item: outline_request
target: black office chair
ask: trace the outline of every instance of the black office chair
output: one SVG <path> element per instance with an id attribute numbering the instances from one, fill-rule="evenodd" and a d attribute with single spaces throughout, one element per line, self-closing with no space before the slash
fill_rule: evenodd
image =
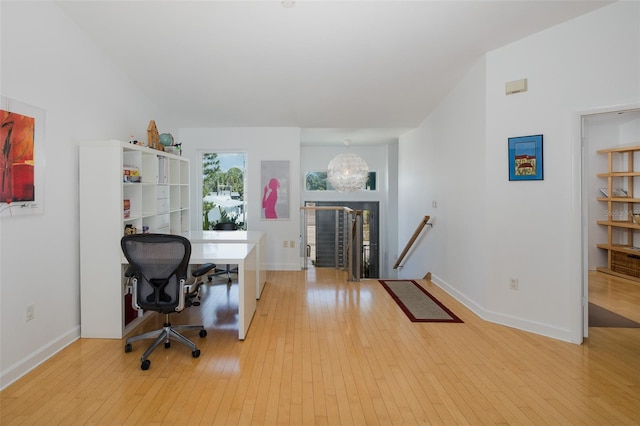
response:
<path id="1" fill-rule="evenodd" d="M 214 273 L 208 275 L 208 280 L 211 281 L 214 276 L 225 274 L 227 275 L 227 285 L 230 286 L 232 282 L 231 274 L 233 273 L 238 274 L 238 267 L 232 268 L 230 264 L 227 264 L 225 269 L 216 269 Z M 219 231 L 234 231 L 238 230 L 237 224 L 230 222 L 219 222 L 214 226 L 214 230 Z"/>
<path id="2" fill-rule="evenodd" d="M 155 311 L 166 315 L 163 328 L 138 335 L 126 339 L 125 352 L 132 352 L 132 343 L 139 340 L 153 338 L 155 339 L 141 357 L 141 370 L 147 370 L 151 364 L 147 358 L 160 343 L 164 342 L 165 348 L 169 348 L 172 339 L 182 343 L 191 348 L 193 358 L 199 357 L 200 351 L 194 343 L 178 332 L 182 330 L 200 330 L 199 337 L 205 337 L 207 333 L 202 325 L 184 325 L 172 326 L 169 319 L 171 313 L 180 312 L 186 307 L 199 305 L 201 282 L 200 277 L 216 267 L 210 263 L 202 265 L 192 272 L 193 280 L 192 284 L 187 284 L 187 274 L 191 252 L 191 245 L 188 239 L 178 235 L 160 234 L 133 234 L 124 236 L 121 240 L 121 246 L 124 254 L 129 263 L 125 275 L 128 279 L 127 289 L 132 295 L 132 304 L 135 309 Z"/>

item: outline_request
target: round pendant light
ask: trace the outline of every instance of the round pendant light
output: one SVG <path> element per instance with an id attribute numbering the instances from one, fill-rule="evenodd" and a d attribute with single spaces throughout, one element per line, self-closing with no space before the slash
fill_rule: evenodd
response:
<path id="1" fill-rule="evenodd" d="M 352 192 L 357 191 L 363 188 L 367 181 L 369 173 L 369 169 L 366 161 L 354 153 L 342 153 L 333 158 L 328 165 L 327 176 L 327 180 L 335 190 L 342 192 Z M 350 141 L 346 139 L 345 143 L 348 147 Z"/>

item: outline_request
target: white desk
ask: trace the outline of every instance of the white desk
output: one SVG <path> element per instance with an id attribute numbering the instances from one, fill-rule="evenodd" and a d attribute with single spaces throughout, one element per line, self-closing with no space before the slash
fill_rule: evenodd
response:
<path id="1" fill-rule="evenodd" d="M 256 309 L 256 300 L 254 290 L 256 287 L 257 271 L 257 266 L 256 245 L 247 243 L 228 244 L 226 243 L 200 243 L 191 241 L 192 250 L 190 263 L 196 264 L 213 263 L 229 263 L 238 265 L 238 307 L 239 311 L 238 320 L 238 336 L 240 340 L 244 340 L 254 314 Z"/>
<path id="2" fill-rule="evenodd" d="M 259 299 L 263 290 L 266 280 L 266 258 L 265 237 L 266 233 L 262 231 L 214 231 L 193 230 L 180 234 L 189 239 L 191 243 L 208 243 L 237 244 L 250 243 L 255 244 L 256 248 L 257 267 L 256 270 L 256 299 Z M 227 263 L 227 262 L 217 261 L 220 263 Z"/>

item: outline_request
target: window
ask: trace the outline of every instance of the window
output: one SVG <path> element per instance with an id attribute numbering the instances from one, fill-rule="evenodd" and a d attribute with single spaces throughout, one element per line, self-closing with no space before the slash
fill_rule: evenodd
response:
<path id="1" fill-rule="evenodd" d="M 245 188 L 245 175 L 246 153 L 228 153 L 204 152 L 202 156 L 202 190 L 203 202 L 202 207 L 203 217 L 202 230 L 211 230 L 218 222 L 233 222 L 241 229 L 246 229 L 245 213 L 246 207 L 244 198 Z"/>
<path id="2" fill-rule="evenodd" d="M 324 190 L 334 191 L 334 189 L 327 180 L 327 171 L 321 172 L 305 172 L 305 187 L 307 191 L 326 191 Z M 376 190 L 376 172 L 369 172 L 368 179 L 363 190 L 374 191 Z"/>

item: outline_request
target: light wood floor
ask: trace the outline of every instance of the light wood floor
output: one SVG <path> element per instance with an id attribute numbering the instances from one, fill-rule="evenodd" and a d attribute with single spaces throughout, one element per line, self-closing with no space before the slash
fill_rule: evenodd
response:
<path id="1" fill-rule="evenodd" d="M 158 348 L 151 356 L 152 364 L 148 372 L 139 369 L 139 358 L 147 342 L 137 342 L 132 353 L 124 353 L 122 340 L 80 339 L 1 393 L 1 425 L 108 424 L 350 425 L 483 424 L 547 424 L 640 425 L 640 329 L 593 328 L 585 345 L 574 345 L 482 321 L 432 283 L 418 280 L 463 320 L 465 324 L 411 323 L 376 280 L 346 283 L 344 273 L 330 269 L 291 272 L 269 272 L 267 284 L 245 341 L 238 341 L 235 317 L 237 286 L 232 287 L 228 300 L 225 284 L 208 287 L 203 305 L 175 316 L 173 322 L 198 321 L 205 323 L 209 334 L 204 340 L 194 336 L 203 353 L 197 360 L 191 357 L 189 349 L 174 342 L 170 349 Z M 602 299 L 616 290 L 610 281 L 595 292 Z"/>
<path id="2" fill-rule="evenodd" d="M 640 282 L 623 279 L 601 272 L 589 271 L 589 301 L 637 322 L 640 322 Z"/>

